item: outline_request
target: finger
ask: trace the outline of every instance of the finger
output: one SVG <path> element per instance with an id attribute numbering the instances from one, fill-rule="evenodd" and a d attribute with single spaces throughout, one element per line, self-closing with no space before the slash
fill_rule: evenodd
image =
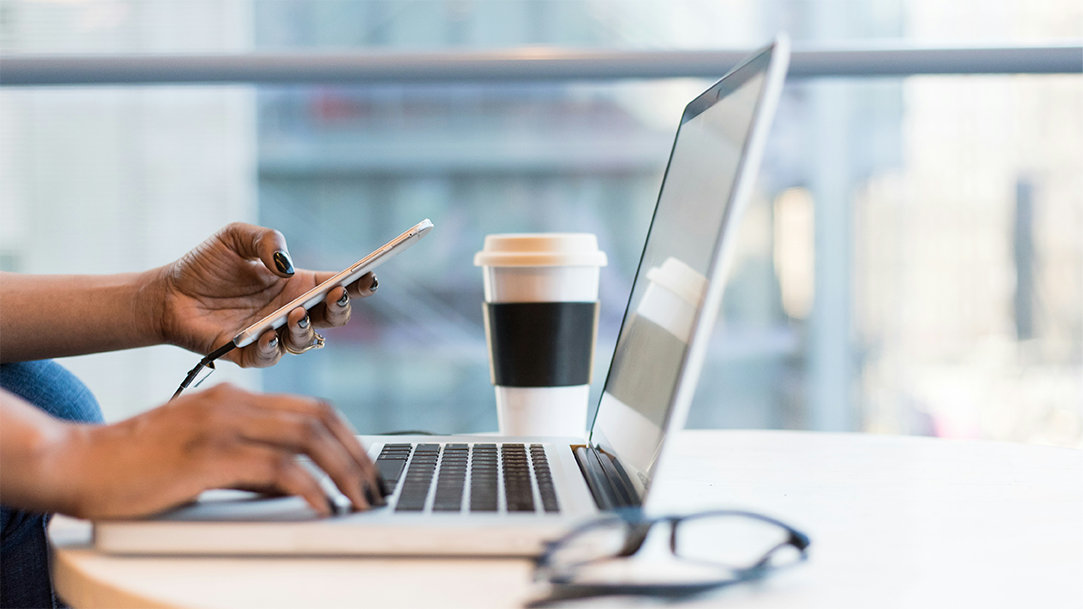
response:
<path id="1" fill-rule="evenodd" d="M 366 274 L 348 286 L 351 296 L 364 297 L 371 296 L 377 289 L 379 283 L 375 275 L 371 272 Z"/>
<path id="2" fill-rule="evenodd" d="M 340 444 L 349 454 L 364 474 L 364 480 L 377 495 L 382 494 L 385 485 L 375 466 L 357 438 L 356 432 L 334 407 L 328 403 L 320 400 L 300 398 L 288 396 L 264 395 L 259 403 L 264 408 L 273 408 L 297 413 L 301 415 L 320 419 Z"/>
<path id="3" fill-rule="evenodd" d="M 223 238 L 238 254 L 247 259 L 260 259 L 267 268 L 280 277 L 290 277 L 294 275 L 295 271 L 292 259 L 288 251 L 285 238 L 279 231 L 272 229 L 244 223 L 237 222 L 229 225 L 224 229 L 222 234 Z"/>
<path id="4" fill-rule="evenodd" d="M 238 401 L 242 402 L 235 411 L 242 411 L 251 419 L 237 426 L 247 438 L 277 445 L 309 456 L 327 474 L 358 509 L 366 509 L 370 504 L 383 505 L 382 498 L 387 494 L 377 470 L 358 440 L 352 428 L 330 404 L 317 400 L 284 395 L 267 395 L 254 397 L 250 394 Z M 266 416 L 270 412 L 276 413 L 273 417 Z"/>
<path id="5" fill-rule="evenodd" d="M 284 494 L 300 496 L 321 516 L 331 516 L 334 512 L 333 506 L 316 479 L 297 462 L 293 455 L 286 451 L 265 445 L 246 444 L 232 447 L 231 453 L 227 459 L 222 459 L 219 468 L 230 479 L 217 486 L 227 487 L 272 488 Z"/>
<path id="6" fill-rule="evenodd" d="M 384 505 L 383 497 L 390 495 L 389 490 L 378 469 L 369 457 L 368 453 L 359 441 L 357 432 L 343 416 L 340 412 L 327 402 L 321 402 L 321 414 L 325 423 L 338 440 L 346 449 L 364 473 L 364 480 L 376 501 L 375 505 Z M 372 498 L 366 493 L 366 499 L 373 503 Z"/>
<path id="7" fill-rule="evenodd" d="M 308 312 L 315 327 L 320 328 L 342 326 L 348 322 L 352 313 L 352 299 L 351 290 L 339 287 L 329 292 L 324 301 L 317 304 Z"/>
<path id="8" fill-rule="evenodd" d="M 343 415 L 329 403 L 321 401 L 321 415 L 324 419 L 325 423 L 338 440 L 346 449 L 365 474 L 365 481 L 369 483 L 371 489 L 378 498 L 377 504 L 382 504 L 382 497 L 388 496 L 389 492 L 379 470 L 371 460 L 358 438 L 357 432 Z"/>
<path id="9" fill-rule="evenodd" d="M 379 284 L 375 275 L 371 272 L 363 275 L 353 282 L 347 285 L 347 289 L 351 298 L 362 298 L 372 295 L 376 290 Z M 314 271 L 314 281 L 318 284 L 333 277 L 336 273 L 323 271 Z"/>
<path id="10" fill-rule="evenodd" d="M 238 364 L 243 367 L 254 367 L 259 368 L 272 366 L 278 362 L 282 355 L 282 348 L 280 338 L 275 330 L 268 330 L 254 343 L 242 349 Z"/>
<path id="11" fill-rule="evenodd" d="M 246 492 L 254 493 L 271 498 L 285 496 L 285 494 L 279 489 L 272 486 L 249 485 L 243 484 L 237 484 L 230 486 L 229 490 L 245 491 Z"/>
<path id="12" fill-rule="evenodd" d="M 348 291 L 342 287 L 337 287 L 329 292 L 323 304 L 323 319 L 324 325 L 331 326 L 343 326 L 349 321 L 351 314 L 350 297 Z"/>
<path id="13" fill-rule="evenodd" d="M 364 494 L 365 473 L 320 417 L 308 416 L 294 412 L 276 411 L 273 416 L 267 416 L 268 409 L 262 407 L 251 407 L 254 415 L 243 427 L 241 433 L 243 438 L 250 441 L 270 444 L 294 453 L 306 455 L 327 475 L 359 511 L 371 506 Z"/>
<path id="14" fill-rule="evenodd" d="M 343 305 L 338 304 L 342 299 L 337 287 L 330 291 L 324 301 L 317 304 L 309 312 L 315 327 L 319 328 L 341 326 L 348 322 L 352 308 L 351 299 L 371 296 L 378 286 L 378 281 L 372 273 L 368 273 L 346 287 L 346 294 L 347 302 Z M 316 280 L 321 281 L 322 273 L 316 273 Z M 325 274 L 330 278 L 330 274 Z"/>
<path id="15" fill-rule="evenodd" d="M 289 313 L 287 320 L 287 330 L 283 339 L 287 341 L 289 346 L 296 350 L 301 350 L 310 345 L 314 342 L 315 332 L 311 317 L 308 312 L 302 307 L 298 307 Z"/>

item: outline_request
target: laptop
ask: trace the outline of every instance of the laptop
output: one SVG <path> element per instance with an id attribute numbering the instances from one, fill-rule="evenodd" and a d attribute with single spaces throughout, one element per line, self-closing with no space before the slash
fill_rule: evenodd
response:
<path id="1" fill-rule="evenodd" d="M 645 505 L 671 432 L 683 427 L 722 297 L 725 262 L 734 245 L 738 220 L 748 201 L 783 84 L 789 55 L 787 38 L 781 37 L 736 67 L 686 106 L 678 129 L 594 421 L 586 437 L 420 436 L 361 436 L 362 441 L 393 491 L 385 507 L 319 519 L 298 496 L 269 498 L 237 491 L 210 491 L 192 503 L 150 518 L 95 522 L 95 547 L 117 554 L 266 555 L 537 555 L 548 541 L 577 524 L 615 509 Z"/>

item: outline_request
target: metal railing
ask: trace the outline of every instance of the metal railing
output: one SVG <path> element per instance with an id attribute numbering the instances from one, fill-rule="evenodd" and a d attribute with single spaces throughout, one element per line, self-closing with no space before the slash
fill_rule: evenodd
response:
<path id="1" fill-rule="evenodd" d="M 686 77 L 717 78 L 746 55 L 748 51 L 660 51 L 575 50 L 556 48 L 522 48 L 487 51 L 408 52 L 360 51 L 345 53 L 312 52 L 178 55 L 10 55 L 0 59 L 0 86 L 143 84 L 283 84 L 329 82 L 381 83 L 490 82 L 639 79 Z M 1083 44 L 1053 46 L 966 48 L 867 48 L 833 49 L 796 48 L 788 75 L 792 78 L 831 77 L 879 77 L 954 74 L 1083 74 Z"/>

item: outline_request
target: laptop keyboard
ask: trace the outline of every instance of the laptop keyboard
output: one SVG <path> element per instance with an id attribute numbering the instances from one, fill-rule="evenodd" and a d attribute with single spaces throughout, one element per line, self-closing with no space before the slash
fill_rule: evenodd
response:
<path id="1" fill-rule="evenodd" d="M 464 512 L 535 512 L 539 510 L 548 513 L 559 513 L 559 504 L 545 450 L 542 444 L 490 443 L 413 444 L 397 443 L 384 446 L 375 463 L 390 488 L 399 490 L 394 507 L 395 512 L 422 512 L 428 509 L 441 513 Z"/>

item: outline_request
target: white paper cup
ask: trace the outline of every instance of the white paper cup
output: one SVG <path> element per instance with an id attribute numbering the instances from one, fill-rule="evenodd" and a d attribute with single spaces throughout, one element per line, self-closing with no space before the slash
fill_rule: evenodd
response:
<path id="1" fill-rule="evenodd" d="M 597 327 L 599 269 L 607 263 L 606 255 L 598 249 L 595 235 L 578 233 L 492 234 L 486 237 L 483 250 L 475 256 L 475 265 L 482 267 L 484 279 L 486 337 L 490 355 L 490 371 L 495 390 L 500 431 L 507 435 L 540 435 L 581 436 L 585 433 L 590 381 Z"/>

